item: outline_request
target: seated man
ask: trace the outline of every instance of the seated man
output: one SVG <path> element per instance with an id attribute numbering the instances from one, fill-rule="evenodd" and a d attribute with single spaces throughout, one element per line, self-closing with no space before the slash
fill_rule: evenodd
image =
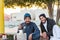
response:
<path id="1" fill-rule="evenodd" d="M 22 29 L 27 35 L 27 40 L 39 40 L 40 36 L 40 32 L 38 28 L 35 23 L 31 22 L 31 15 L 28 13 L 27 12 L 24 16 L 24 21 L 26 21 L 21 24 L 20 25 L 19 29 Z"/>
<path id="2" fill-rule="evenodd" d="M 58 33 L 59 35 L 59 30 L 57 25 L 56 24 L 54 20 L 46 17 L 45 14 L 41 14 L 39 17 L 39 18 L 41 21 L 40 26 L 42 33 L 41 32 L 41 37 L 44 39 L 49 40 L 53 37 L 58 37 L 57 34 Z M 57 29 L 58 29 L 58 30 L 57 31 Z"/>

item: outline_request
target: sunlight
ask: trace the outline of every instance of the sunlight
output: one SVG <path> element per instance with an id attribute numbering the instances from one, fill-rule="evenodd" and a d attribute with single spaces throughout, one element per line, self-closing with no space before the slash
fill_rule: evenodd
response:
<path id="1" fill-rule="evenodd" d="M 57 5 L 54 5 L 54 10 L 57 10 Z"/>
<path id="2" fill-rule="evenodd" d="M 32 10 L 38 9 L 38 6 L 33 5 L 30 9 L 34 9 Z"/>
<path id="3" fill-rule="evenodd" d="M 4 8 L 4 13 L 11 15 L 9 14 L 13 13 L 20 13 L 21 10 L 27 9 L 31 10 L 30 9 L 34 10 L 39 9 L 37 8 L 39 7 L 34 5 L 30 8 L 26 7 L 21 8 L 18 6 L 14 6 L 14 8 Z M 39 8 L 40 10 L 41 8 L 42 7 Z"/>
<path id="4" fill-rule="evenodd" d="M 11 15 L 9 14 L 13 13 L 17 13 L 20 12 L 20 8 L 15 6 L 14 8 L 4 8 L 4 13 Z"/>

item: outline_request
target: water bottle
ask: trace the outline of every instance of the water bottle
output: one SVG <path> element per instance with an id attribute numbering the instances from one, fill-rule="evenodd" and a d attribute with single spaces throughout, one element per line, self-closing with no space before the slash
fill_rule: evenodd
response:
<path id="1" fill-rule="evenodd" d="M 27 40 L 26 34 L 25 29 L 26 31 L 26 26 L 24 26 L 23 29 L 17 31 L 19 31 L 17 34 L 17 40 Z"/>
<path id="2" fill-rule="evenodd" d="M 23 28 L 24 40 L 27 40 L 26 30 L 25 32 L 26 29 L 26 26 L 23 27 Z"/>
<path id="3" fill-rule="evenodd" d="M 23 30 L 19 30 L 19 33 L 17 33 L 17 40 L 23 40 L 24 35 L 23 34 Z"/>

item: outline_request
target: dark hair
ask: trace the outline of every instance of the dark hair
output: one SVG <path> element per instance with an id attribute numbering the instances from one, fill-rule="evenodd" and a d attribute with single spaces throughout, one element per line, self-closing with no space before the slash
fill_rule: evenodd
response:
<path id="1" fill-rule="evenodd" d="M 41 14 L 40 13 L 39 18 L 42 16 L 46 18 L 46 15 L 45 14 Z"/>

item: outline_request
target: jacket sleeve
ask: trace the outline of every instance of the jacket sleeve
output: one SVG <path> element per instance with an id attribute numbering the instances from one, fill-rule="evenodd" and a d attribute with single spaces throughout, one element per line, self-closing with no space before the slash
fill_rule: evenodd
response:
<path id="1" fill-rule="evenodd" d="M 54 25 L 53 32 L 54 37 L 56 38 L 60 38 L 60 27 L 58 25 Z"/>
<path id="2" fill-rule="evenodd" d="M 40 31 L 35 23 L 34 23 L 33 27 L 34 25 L 34 33 L 32 34 L 33 38 L 33 40 L 36 40 L 40 38 Z"/>

